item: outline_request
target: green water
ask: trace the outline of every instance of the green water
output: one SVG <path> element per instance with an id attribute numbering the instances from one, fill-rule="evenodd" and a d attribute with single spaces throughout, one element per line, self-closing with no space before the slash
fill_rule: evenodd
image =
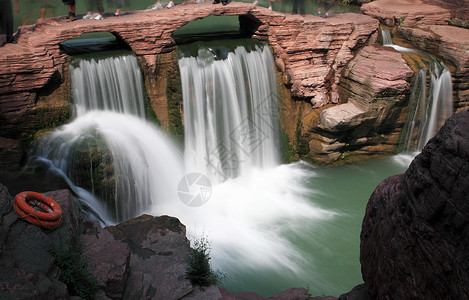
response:
<path id="1" fill-rule="evenodd" d="M 308 223 L 296 224 L 281 232 L 300 252 L 305 262 L 303 270 L 298 274 L 287 270 L 275 270 L 275 268 L 263 270 L 258 269 L 248 272 L 235 266 L 227 272 L 229 276 L 221 285 L 233 292 L 254 291 L 264 296 L 269 296 L 292 287 L 307 287 L 313 296 L 331 295 L 336 297 L 351 290 L 355 286 L 362 282 L 359 258 L 359 250 L 361 226 L 367 202 L 370 196 L 378 184 L 387 177 L 405 172 L 411 157 L 407 156 L 392 156 L 351 165 L 330 168 L 322 167 L 303 166 L 313 174 L 308 181 L 304 183 L 310 190 L 309 198 L 312 205 L 337 213 L 332 219 L 319 221 L 315 220 Z"/>

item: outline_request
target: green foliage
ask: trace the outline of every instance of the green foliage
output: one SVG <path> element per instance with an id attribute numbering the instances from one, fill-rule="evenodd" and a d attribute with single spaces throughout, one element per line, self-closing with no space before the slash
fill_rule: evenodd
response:
<path id="1" fill-rule="evenodd" d="M 303 156 L 309 154 L 310 150 L 308 142 L 301 136 L 301 128 L 302 126 L 301 121 L 302 120 L 298 119 L 296 130 L 295 135 L 296 133 L 296 149 L 298 154 Z"/>
<path id="2" fill-rule="evenodd" d="M 75 295 L 85 299 L 93 299 L 97 287 L 96 280 L 86 271 L 86 263 L 81 259 L 82 249 L 79 241 L 79 237 L 72 235 L 71 234 L 60 247 L 51 250 L 51 254 L 55 257 L 57 265 L 61 270 L 60 280 L 66 284 L 70 295 Z"/>
<path id="3" fill-rule="evenodd" d="M 188 267 L 186 271 L 186 279 L 190 280 L 193 285 L 198 285 L 201 287 L 209 287 L 207 286 L 218 284 L 226 275 L 219 271 L 215 271 L 211 268 L 210 261 L 210 257 L 211 247 L 206 237 L 201 237 L 203 238 L 195 239 L 189 258 Z"/>
<path id="4" fill-rule="evenodd" d="M 399 22 L 399 26 L 402 26 L 405 20 L 405 17 L 402 17 Z"/>

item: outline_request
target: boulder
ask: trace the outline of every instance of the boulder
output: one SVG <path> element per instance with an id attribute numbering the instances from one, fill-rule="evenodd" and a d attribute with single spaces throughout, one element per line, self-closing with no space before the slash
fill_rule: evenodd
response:
<path id="1" fill-rule="evenodd" d="M 367 206 L 362 226 L 360 250 L 360 260 L 362 267 L 362 275 L 367 289 L 373 297 L 381 299 L 465 299 L 469 297 L 469 228 L 469 203 L 466 198 L 469 193 L 469 118 L 469 111 L 464 111 L 450 117 L 435 137 L 430 140 L 422 151 L 414 160 L 404 174 L 393 176 L 381 182 L 371 196 Z"/>
<path id="2" fill-rule="evenodd" d="M 309 145 L 310 151 L 309 156 L 318 161 L 328 163 L 345 158 L 350 155 L 364 155 L 369 156 L 392 152 L 398 144 L 399 129 L 404 125 L 405 120 L 403 110 L 407 102 L 410 91 L 410 83 L 414 74 L 400 53 L 391 48 L 377 45 L 364 46 L 349 63 L 345 69 L 339 83 L 339 92 L 343 95 L 342 99 L 348 102 L 325 108 L 320 114 L 319 125 L 310 129 L 314 132 L 310 136 Z"/>
<path id="3" fill-rule="evenodd" d="M 130 257 L 130 247 L 125 243 L 115 239 L 110 232 L 104 229 L 97 223 L 90 220 L 84 220 L 82 224 L 85 229 L 80 236 L 81 243 L 83 251 L 82 257 L 86 263 L 86 268 L 88 272 L 96 281 L 98 288 L 102 289 L 109 298 L 122 298 L 130 271 L 129 265 Z"/>
<path id="4" fill-rule="evenodd" d="M 10 196 L 6 187 L 0 184 L 0 299 L 28 299 L 32 298 L 49 299 L 64 299 L 68 298 L 67 286 L 59 280 L 60 271 L 55 264 L 55 258 L 51 255 L 51 250 L 54 246 L 54 235 L 51 230 L 45 230 L 20 219 L 13 209 L 13 202 L 14 198 Z M 69 192 L 59 191 L 47 195 L 54 195 L 55 200 L 67 209 L 72 206 L 69 202 L 72 198 Z M 69 218 L 68 211 L 65 211 L 63 228 L 70 228 L 66 225 L 73 218 Z"/>
<path id="5" fill-rule="evenodd" d="M 190 249 L 189 241 L 186 237 L 186 227 L 177 219 L 169 216 L 153 217 L 149 215 L 144 215 L 121 223 L 115 226 L 110 226 L 105 228 L 117 239 L 129 245 L 131 253 L 129 266 L 131 271 L 125 287 L 124 299 L 135 298 L 180 299 L 187 296 L 193 296 L 195 292 L 200 300 L 205 298 L 214 291 L 207 289 L 202 293 L 197 291 L 198 287 L 194 287 L 185 277 Z"/>

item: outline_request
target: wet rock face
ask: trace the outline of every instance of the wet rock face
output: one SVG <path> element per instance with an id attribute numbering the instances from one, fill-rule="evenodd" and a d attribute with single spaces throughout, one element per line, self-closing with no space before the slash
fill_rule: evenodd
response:
<path id="1" fill-rule="evenodd" d="M 469 218 L 469 111 L 464 111 L 451 117 L 434 138 L 430 140 L 422 152 L 414 160 L 405 174 L 393 176 L 385 180 L 376 188 L 368 203 L 362 227 L 360 251 L 360 259 L 362 266 L 362 275 L 368 290 L 376 297 L 383 299 L 465 299 L 469 297 Z"/>

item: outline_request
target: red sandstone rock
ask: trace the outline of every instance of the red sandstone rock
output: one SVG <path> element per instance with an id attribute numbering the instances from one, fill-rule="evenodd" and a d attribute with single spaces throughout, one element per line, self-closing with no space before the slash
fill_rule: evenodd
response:
<path id="1" fill-rule="evenodd" d="M 84 226 L 88 227 L 85 232 L 81 235 L 81 241 L 83 248 L 83 258 L 87 263 L 87 270 L 96 280 L 97 285 L 106 292 L 106 295 L 112 298 L 122 298 L 127 280 L 130 272 L 129 262 L 130 258 L 130 249 L 127 244 L 113 238 L 112 234 L 106 230 L 101 228 L 98 224 L 90 221 L 86 221 Z"/>
<path id="2" fill-rule="evenodd" d="M 430 25 L 435 25 L 448 24 L 451 18 L 451 14 L 449 10 L 435 5 L 425 4 L 419 0 L 382 0 L 364 4 L 361 8 L 362 12 L 368 15 L 375 17 L 388 26 L 403 25 L 410 27 L 423 24 Z"/>
<path id="3" fill-rule="evenodd" d="M 453 78 L 453 87 L 456 107 L 459 112 L 469 107 L 469 29 L 466 29 L 452 26 L 438 25 L 422 25 L 415 27 L 402 26 L 398 29 L 398 33 L 414 45 L 417 49 L 431 53 L 435 55 L 441 56 L 453 63 L 456 69 L 452 74 Z"/>
<path id="4" fill-rule="evenodd" d="M 348 95 L 348 102 L 325 109 L 320 114 L 319 130 L 311 136 L 309 143 L 310 154 L 314 159 L 325 162 L 330 162 L 338 159 L 345 151 L 362 151 L 371 155 L 376 152 L 384 151 L 384 148 L 365 148 L 363 147 L 384 143 L 391 137 L 395 139 L 396 135 L 391 132 L 391 128 L 400 128 L 405 120 L 399 119 L 409 88 L 408 82 L 412 81 L 413 72 L 408 66 L 400 53 L 391 48 L 373 45 L 364 47 L 346 67 L 340 80 L 340 87 L 344 95 Z M 384 132 L 387 136 L 380 137 Z"/>

